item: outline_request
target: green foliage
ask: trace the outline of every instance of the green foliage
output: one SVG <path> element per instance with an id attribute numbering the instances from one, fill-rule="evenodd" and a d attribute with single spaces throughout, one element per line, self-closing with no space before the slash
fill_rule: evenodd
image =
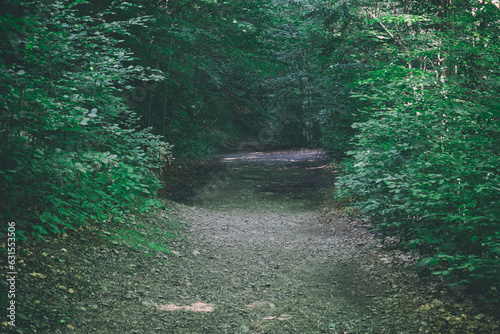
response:
<path id="1" fill-rule="evenodd" d="M 316 39 L 320 35 L 321 25 L 319 21 L 305 18 L 312 5 L 298 1 L 195 1 L 173 0 L 159 7 L 157 1 L 135 1 L 142 5 L 138 12 L 155 17 L 147 26 L 136 28 L 126 42 L 145 66 L 150 66 L 160 70 L 165 74 L 165 80 L 157 85 L 144 89 L 139 85 L 131 94 L 123 94 L 129 104 L 141 117 L 144 127 L 152 126 L 154 133 L 161 134 L 174 144 L 174 155 L 178 157 L 203 157 L 227 146 L 234 147 L 243 142 L 260 142 L 262 134 L 272 132 L 271 139 L 265 141 L 265 146 L 296 147 L 319 145 L 319 121 L 316 116 L 317 105 L 314 97 L 322 95 L 324 90 L 316 84 L 316 74 L 321 69 L 310 67 L 316 58 L 318 49 Z"/>
<path id="2" fill-rule="evenodd" d="M 89 221 L 100 221 L 111 218 L 142 206 L 147 198 L 153 196 L 160 185 L 152 172 L 161 167 L 163 157 L 169 154 L 171 146 L 164 143 L 147 129 L 142 130 L 137 127 L 138 118 L 124 103 L 120 96 L 126 84 L 135 80 L 162 80 L 161 74 L 132 64 L 133 59 L 129 51 L 119 46 L 118 34 L 126 34 L 129 26 L 145 23 L 142 18 L 126 21 L 114 21 L 83 15 L 88 5 L 85 1 L 73 2 L 58 1 L 45 6 L 38 2 L 15 2 L 1 18 L 3 29 L 10 39 L 2 41 L 2 61 L 0 71 L 0 121 L 1 127 L 0 153 L 3 159 L 0 172 L 2 220 L 16 220 L 20 228 L 38 236 L 79 228 Z M 10 13 L 22 13 L 23 18 L 14 16 Z M 108 12 L 120 9 L 109 7 Z"/>
<path id="3" fill-rule="evenodd" d="M 131 36 L 126 38 L 126 42 L 145 66 L 150 66 L 162 71 L 165 76 L 165 80 L 147 89 L 137 88 L 124 96 L 132 108 L 141 116 L 143 126 L 153 128 L 153 132 L 162 135 L 175 145 L 173 154 L 178 157 L 203 157 L 213 153 L 221 147 L 227 146 L 244 137 L 255 136 L 265 124 L 265 112 L 256 92 L 259 88 L 259 70 L 266 66 L 262 64 L 260 38 L 264 31 L 263 26 L 269 22 L 266 2 L 248 0 L 235 2 L 223 1 L 195 1 L 173 0 L 159 6 L 156 1 L 133 1 L 141 6 L 139 13 L 151 15 L 154 19 L 145 27 L 134 29 Z M 136 13 L 128 12 L 131 17 Z"/>
<path id="4" fill-rule="evenodd" d="M 371 55 L 371 69 L 358 78 L 351 98 L 365 104 L 364 113 L 366 119 L 352 125 L 358 132 L 355 138 L 355 146 L 337 183 L 340 196 L 356 197 L 361 211 L 373 220 L 385 235 L 398 236 L 404 245 L 418 249 L 429 257 L 423 264 L 431 266 L 439 263 L 446 268 L 436 273 L 459 282 L 472 282 L 499 287 L 500 211 L 500 177 L 498 172 L 500 147 L 499 86 L 497 64 L 500 59 L 499 28 L 499 11 L 493 5 L 469 1 L 459 1 L 445 8 L 433 8 L 429 3 L 415 4 L 409 7 L 392 4 L 386 12 L 379 11 L 377 15 L 366 15 L 366 27 L 359 34 L 359 44 L 366 38 L 378 40 L 379 49 Z M 376 9 L 364 8 L 367 14 L 373 14 Z"/>
<path id="5" fill-rule="evenodd" d="M 316 113 L 320 126 L 321 134 L 321 145 L 335 161 L 342 161 L 346 156 L 347 151 L 353 148 L 352 138 L 358 132 L 351 127 L 352 123 L 366 120 L 368 115 L 360 112 L 368 104 L 364 101 L 350 98 L 350 94 L 357 89 L 359 82 L 365 79 L 367 74 L 374 69 L 375 56 L 381 45 L 366 32 L 372 28 L 358 2 L 338 1 L 329 3 L 321 2 L 317 3 L 307 15 L 310 20 L 320 21 L 322 29 L 315 34 L 317 52 L 315 56 L 314 66 L 317 77 L 315 81 L 316 92 L 314 96 Z M 382 7 L 386 5 L 378 3 Z"/>

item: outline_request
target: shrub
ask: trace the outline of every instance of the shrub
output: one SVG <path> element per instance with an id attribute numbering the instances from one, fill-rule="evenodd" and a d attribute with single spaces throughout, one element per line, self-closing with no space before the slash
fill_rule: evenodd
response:
<path id="1" fill-rule="evenodd" d="M 0 78 L 0 151 L 2 162 L 0 173 L 2 220 L 16 220 L 21 229 L 40 236 L 49 233 L 58 233 L 66 229 L 76 229 L 91 221 L 101 221 L 124 213 L 139 207 L 156 192 L 160 185 L 152 172 L 161 166 L 160 152 L 167 155 L 171 148 L 147 129 L 137 128 L 137 117 L 125 104 L 120 96 L 131 81 L 162 80 L 161 73 L 133 65 L 131 54 L 119 46 L 118 35 L 127 33 L 127 27 L 132 24 L 144 24 L 142 17 L 128 22 L 113 21 L 112 8 L 97 18 L 83 15 L 87 5 L 84 1 L 71 2 L 57 1 L 45 7 L 39 2 L 16 2 L 0 19 L 10 39 L 3 41 L 2 50 L 8 50 L 1 59 Z M 24 19 L 14 17 L 10 12 L 23 13 Z"/>

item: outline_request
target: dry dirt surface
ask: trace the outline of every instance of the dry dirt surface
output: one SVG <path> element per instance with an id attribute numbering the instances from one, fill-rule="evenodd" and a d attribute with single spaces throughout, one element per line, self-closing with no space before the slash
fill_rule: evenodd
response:
<path id="1" fill-rule="evenodd" d="M 87 243 L 80 258 L 73 265 L 79 273 L 74 282 L 66 282 L 65 288 L 88 284 L 87 294 L 79 299 L 70 295 L 71 313 L 62 324 L 46 329 L 41 325 L 33 332 L 46 333 L 114 333 L 127 334 L 172 333 L 255 333 L 495 333 L 499 328 L 494 318 L 468 305 L 458 292 L 448 291 L 436 281 L 419 277 L 414 271 L 415 259 L 409 254 L 382 247 L 377 239 L 373 237 L 366 222 L 325 211 L 325 194 L 331 193 L 335 173 L 324 161 L 321 151 L 303 150 L 301 151 L 244 153 L 221 155 L 217 162 L 218 168 L 205 175 L 194 196 L 176 207 L 175 212 L 160 212 L 143 220 L 159 227 L 168 216 L 175 215 L 184 227 L 184 241 L 173 241 L 169 246 L 174 252 L 159 251 L 148 254 L 121 241 L 114 241 L 105 247 L 98 243 Z M 144 226 L 143 234 L 156 230 Z M 105 234 L 113 236 L 113 230 Z"/>

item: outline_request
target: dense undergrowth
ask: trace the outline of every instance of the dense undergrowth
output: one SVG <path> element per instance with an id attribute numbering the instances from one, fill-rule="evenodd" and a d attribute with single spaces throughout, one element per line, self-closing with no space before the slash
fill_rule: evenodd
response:
<path id="1" fill-rule="evenodd" d="M 339 195 L 357 198 L 358 208 L 377 225 L 377 230 L 387 236 L 396 236 L 403 246 L 419 250 L 425 257 L 419 265 L 419 269 L 435 266 L 434 274 L 441 275 L 452 284 L 470 283 L 487 291 L 491 300 L 497 302 L 500 282 L 500 176 L 498 171 L 500 139 L 498 63 L 500 59 L 499 28 L 500 11 L 492 4 L 467 1 L 459 1 L 453 3 L 443 2 L 443 7 L 434 7 L 426 3 L 392 7 L 395 11 L 380 15 L 365 26 L 367 33 L 376 31 L 385 37 L 379 37 L 380 51 L 374 54 L 352 93 L 353 98 L 368 103 L 364 110 L 366 119 L 353 125 L 358 131 L 354 139 L 355 148 L 349 152 L 350 156 L 338 181 Z M 440 14 L 436 16 L 429 15 L 429 10 Z"/>
<path id="2" fill-rule="evenodd" d="M 11 44 L 9 50 L 5 44 L 0 71 L 0 120 L 2 127 L 0 143 L 1 167 L 0 173 L 2 221 L 16 221 L 18 236 L 25 237 L 31 234 L 37 236 L 62 232 L 66 229 L 77 229 L 89 222 L 110 220 L 134 210 L 154 203 L 152 199 L 160 185 L 153 172 L 163 165 L 172 148 L 148 129 L 138 129 L 138 116 L 127 107 L 120 95 L 127 90 L 126 84 L 134 80 L 163 80 L 159 72 L 133 65 L 133 58 L 128 50 L 120 47 L 119 34 L 127 34 L 128 26 L 145 24 L 143 19 L 126 21 L 110 20 L 84 15 L 79 3 L 65 4 L 58 2 L 45 5 L 39 2 L 16 2 L 11 4 L 10 12 L 22 12 L 22 18 L 7 14 L 1 17 L 3 27 L 8 34 Z M 111 8 L 103 16 L 114 17 Z"/>

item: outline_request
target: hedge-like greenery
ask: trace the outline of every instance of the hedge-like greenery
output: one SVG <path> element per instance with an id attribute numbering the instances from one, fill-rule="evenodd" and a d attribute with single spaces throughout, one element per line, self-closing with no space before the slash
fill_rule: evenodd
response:
<path id="1" fill-rule="evenodd" d="M 1 157 L 0 186 L 2 221 L 16 221 L 21 236 L 26 232 L 37 235 L 78 228 L 90 221 L 99 221 L 112 218 L 148 203 L 160 185 L 151 172 L 160 167 L 161 159 L 169 154 L 170 146 L 146 129 L 142 130 L 137 127 L 137 117 L 121 98 L 127 84 L 147 80 L 162 80 L 162 75 L 134 65 L 130 52 L 120 46 L 119 35 L 127 33 L 127 26 L 145 24 L 141 18 L 124 22 L 83 15 L 78 1 L 74 3 L 52 2 L 46 6 L 41 1 L 14 2 L 0 18 L 3 30 L 2 45 L 2 57 L 0 61 L 0 153 Z"/>
<path id="2" fill-rule="evenodd" d="M 419 266 L 440 265 L 436 273 L 456 282 L 475 282 L 490 286 L 500 286 L 500 97 L 499 65 L 500 61 L 500 11 L 492 3 L 472 1 L 458 1 L 453 3 L 443 2 L 444 7 L 434 7 L 428 2 L 404 7 L 395 2 L 375 18 L 367 12 L 365 31 L 360 40 L 370 35 L 379 40 L 379 49 L 372 57 L 369 70 L 362 76 L 351 96 L 368 104 L 364 110 L 367 120 L 353 125 L 359 132 L 355 137 L 355 147 L 337 184 L 340 190 L 338 195 L 357 198 L 359 207 L 386 236 L 398 236 L 404 244 L 422 251 L 427 256 Z"/>

